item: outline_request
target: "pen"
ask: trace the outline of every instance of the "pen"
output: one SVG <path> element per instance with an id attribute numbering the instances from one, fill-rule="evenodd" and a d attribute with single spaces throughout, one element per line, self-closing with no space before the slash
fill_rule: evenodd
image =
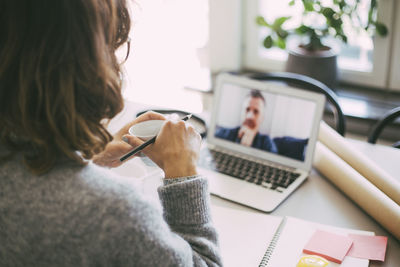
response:
<path id="1" fill-rule="evenodd" d="M 155 142 L 157 135 L 153 137 L 139 146 L 134 149 L 122 157 L 120 158 L 120 162 L 124 161 L 125 160 L 139 152 L 149 145 Z M 185 121 L 189 120 L 192 116 L 192 114 L 187 114 L 189 115 L 184 116 L 181 120 Z"/>

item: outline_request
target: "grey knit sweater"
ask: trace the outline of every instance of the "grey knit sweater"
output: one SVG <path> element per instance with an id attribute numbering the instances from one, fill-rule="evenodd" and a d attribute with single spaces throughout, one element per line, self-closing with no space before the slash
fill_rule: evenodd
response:
<path id="1" fill-rule="evenodd" d="M 42 176 L 35 176 L 29 173 L 22 163 L 15 160 L 0 164 L 0 266 L 138 266 L 220 266 L 221 261 L 217 244 L 217 235 L 210 218 L 209 197 L 206 180 L 201 177 L 161 186 L 158 190 L 162 211 L 129 183 L 125 182 L 109 170 L 90 164 L 84 167 L 63 165 Z"/>

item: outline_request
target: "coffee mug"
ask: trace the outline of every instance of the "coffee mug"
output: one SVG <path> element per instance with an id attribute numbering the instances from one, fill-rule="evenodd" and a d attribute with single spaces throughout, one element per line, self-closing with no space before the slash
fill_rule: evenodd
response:
<path id="1" fill-rule="evenodd" d="M 136 124 L 132 126 L 128 129 L 130 134 L 139 138 L 144 141 L 146 141 L 152 138 L 158 134 L 161 128 L 165 121 L 166 120 L 148 120 Z"/>

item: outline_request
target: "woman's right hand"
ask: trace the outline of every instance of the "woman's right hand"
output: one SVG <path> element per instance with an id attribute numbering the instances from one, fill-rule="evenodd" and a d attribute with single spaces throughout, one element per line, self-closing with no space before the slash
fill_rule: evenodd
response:
<path id="1" fill-rule="evenodd" d="M 197 173 L 196 163 L 199 155 L 201 140 L 200 134 L 189 124 L 181 120 L 176 121 L 172 120 L 167 120 L 161 129 L 156 139 L 155 143 L 145 148 L 142 152 L 145 154 L 163 170 L 165 174 L 165 178 L 175 178 L 196 175 Z M 143 141 L 136 137 L 129 135 L 125 135 L 128 143 L 134 147 L 141 145 Z"/>

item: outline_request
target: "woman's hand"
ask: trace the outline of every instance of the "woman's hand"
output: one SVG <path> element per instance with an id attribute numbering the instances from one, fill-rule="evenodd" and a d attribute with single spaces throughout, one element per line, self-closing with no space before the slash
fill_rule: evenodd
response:
<path id="1" fill-rule="evenodd" d="M 177 121 L 168 120 L 161 129 L 154 144 L 150 145 L 143 150 L 144 153 L 163 170 L 165 174 L 165 178 L 175 178 L 195 175 L 197 174 L 196 163 L 198 158 L 201 142 L 201 138 L 200 136 L 191 125 L 181 120 Z M 128 143 L 134 147 L 141 145 L 143 141 L 136 137 L 128 135 L 126 136 Z"/>
<path id="2" fill-rule="evenodd" d="M 93 162 L 98 165 L 108 167 L 116 167 L 120 166 L 123 162 L 120 162 L 120 158 L 127 153 L 133 149 L 132 146 L 123 141 L 122 137 L 129 134 L 129 128 L 133 125 L 143 121 L 152 120 L 165 120 L 165 118 L 162 114 L 150 111 L 143 114 L 138 117 L 133 121 L 124 126 L 118 133 L 114 135 L 114 139 L 106 146 L 105 150 L 98 154 L 93 157 Z"/>
<path id="3" fill-rule="evenodd" d="M 120 158 L 127 153 L 132 150 L 132 146 L 122 141 L 116 140 L 112 140 L 111 142 L 107 144 L 105 150 L 98 154 L 93 157 L 93 162 L 98 165 L 106 167 L 110 167 L 112 168 L 120 166 L 123 162 L 120 161 Z"/>

